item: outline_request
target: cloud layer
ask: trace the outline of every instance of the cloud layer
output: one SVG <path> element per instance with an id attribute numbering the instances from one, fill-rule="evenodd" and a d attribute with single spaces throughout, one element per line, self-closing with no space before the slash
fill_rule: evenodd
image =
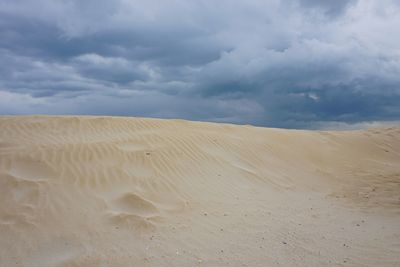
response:
<path id="1" fill-rule="evenodd" d="M 143 116 L 243 123 L 280 127 L 299 128 L 319 127 L 324 124 L 362 124 L 371 122 L 400 120 L 400 6 L 396 0 L 381 1 L 371 0 L 299 0 L 199 1 L 77 0 L 0 0 L 0 114 L 87 114 Z"/>

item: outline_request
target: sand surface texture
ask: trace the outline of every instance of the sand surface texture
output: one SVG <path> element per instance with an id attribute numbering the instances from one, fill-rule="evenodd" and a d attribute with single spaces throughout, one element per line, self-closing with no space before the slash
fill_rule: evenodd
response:
<path id="1" fill-rule="evenodd" d="M 172 120 L 100 117 L 60 117 L 33 116 L 29 117 L 0 117 L 0 266 L 7 266 L 288 266 L 400 266 L 400 131 L 399 127 L 343 132 L 298 131 Z"/>

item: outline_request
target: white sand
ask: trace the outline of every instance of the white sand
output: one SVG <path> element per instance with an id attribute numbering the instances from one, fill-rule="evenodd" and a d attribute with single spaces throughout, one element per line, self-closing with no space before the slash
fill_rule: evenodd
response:
<path id="1" fill-rule="evenodd" d="M 362 131 L 339 132 L 297 131 L 172 120 L 99 117 L 0 117 L 0 266 L 272 266 L 400 266 L 400 127 Z"/>

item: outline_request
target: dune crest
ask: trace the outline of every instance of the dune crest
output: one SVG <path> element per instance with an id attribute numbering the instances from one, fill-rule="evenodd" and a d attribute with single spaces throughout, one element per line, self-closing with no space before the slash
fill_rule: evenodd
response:
<path id="1" fill-rule="evenodd" d="M 400 266 L 400 127 L 383 128 L 360 131 L 335 132 L 288 130 L 177 120 L 107 117 L 76 117 L 28 116 L 26 117 L 0 117 L 0 266 L 363 266 Z"/>

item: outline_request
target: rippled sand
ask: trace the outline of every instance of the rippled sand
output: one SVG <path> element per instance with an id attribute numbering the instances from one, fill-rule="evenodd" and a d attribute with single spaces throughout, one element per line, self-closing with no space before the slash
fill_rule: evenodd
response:
<path id="1" fill-rule="evenodd" d="M 0 266 L 352 266 L 400 266 L 400 127 L 344 132 L 298 131 L 173 120 L 106 117 L 65 117 L 32 116 L 28 117 L 0 117 Z"/>

